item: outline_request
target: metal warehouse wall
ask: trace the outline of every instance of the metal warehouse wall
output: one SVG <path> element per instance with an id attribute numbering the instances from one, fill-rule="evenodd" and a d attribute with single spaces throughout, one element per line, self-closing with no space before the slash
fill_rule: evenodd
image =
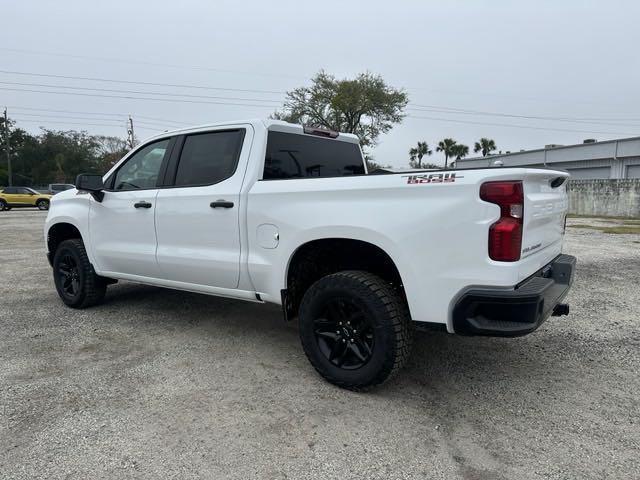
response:
<path id="1" fill-rule="evenodd" d="M 471 168 L 491 166 L 498 159 L 502 161 L 505 167 L 543 167 L 564 169 L 569 171 L 574 179 L 615 179 L 640 178 L 640 137 L 629 138 L 592 143 L 550 147 L 542 149 L 494 155 L 483 157 L 462 159 L 456 162 L 457 168 Z"/>
<path id="2" fill-rule="evenodd" d="M 593 179 L 589 180 L 570 180 L 567 185 L 567 190 L 569 198 L 569 212 L 573 214 L 629 217 L 640 218 L 640 179 Z"/>

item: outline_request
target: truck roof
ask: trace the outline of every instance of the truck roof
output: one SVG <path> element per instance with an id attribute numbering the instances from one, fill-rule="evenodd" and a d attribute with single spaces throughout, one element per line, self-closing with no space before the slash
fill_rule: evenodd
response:
<path id="1" fill-rule="evenodd" d="M 267 130 L 284 132 L 296 134 L 305 134 L 304 127 L 301 125 L 273 119 L 248 119 L 244 120 L 237 120 L 204 124 L 173 130 L 169 130 L 147 138 L 145 142 L 152 139 L 165 137 L 169 134 L 173 135 L 178 134 L 185 134 L 199 132 L 215 127 L 241 125 L 243 124 L 260 125 L 264 126 Z M 337 140 L 352 143 L 359 143 L 359 139 L 356 135 L 348 133 L 339 133 Z"/>

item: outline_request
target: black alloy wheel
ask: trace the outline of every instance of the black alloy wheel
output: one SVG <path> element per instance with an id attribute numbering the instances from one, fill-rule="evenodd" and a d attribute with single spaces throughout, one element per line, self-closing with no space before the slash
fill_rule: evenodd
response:
<path id="1" fill-rule="evenodd" d="M 78 267 L 78 264 L 71 254 L 64 254 L 57 265 L 56 275 L 59 277 L 58 282 L 64 295 L 69 297 L 71 299 L 75 299 L 80 291 L 80 275 Z"/>
<path id="2" fill-rule="evenodd" d="M 332 364 L 343 369 L 352 370 L 362 367 L 370 360 L 375 344 L 375 337 L 372 323 L 363 308 L 351 298 L 338 296 L 327 301 L 322 315 L 314 320 L 314 331 L 319 350 Z"/>

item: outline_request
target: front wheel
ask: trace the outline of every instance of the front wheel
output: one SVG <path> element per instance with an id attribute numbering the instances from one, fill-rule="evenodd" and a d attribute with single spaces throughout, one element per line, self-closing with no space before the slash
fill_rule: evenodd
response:
<path id="1" fill-rule="evenodd" d="M 63 302 L 69 307 L 81 309 L 100 303 L 105 297 L 107 282 L 96 274 L 89 260 L 82 239 L 71 239 L 61 243 L 54 254 L 53 268 L 54 282 L 58 293 Z"/>
<path id="2" fill-rule="evenodd" d="M 338 386 L 354 390 L 365 389 L 382 383 L 401 368 L 408 358 L 412 339 L 408 309 L 403 298 L 384 280 L 370 273 L 361 271 L 343 271 L 322 278 L 312 285 L 302 299 L 299 316 L 301 340 L 305 353 L 316 370 L 328 381 Z"/>
<path id="3" fill-rule="evenodd" d="M 49 201 L 43 199 L 36 201 L 36 207 L 40 210 L 48 210 L 49 208 Z"/>

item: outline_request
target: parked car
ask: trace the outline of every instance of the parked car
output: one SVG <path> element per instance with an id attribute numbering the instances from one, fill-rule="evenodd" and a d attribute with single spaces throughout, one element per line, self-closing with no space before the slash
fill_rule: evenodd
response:
<path id="1" fill-rule="evenodd" d="M 52 195 L 48 194 L 43 194 L 28 187 L 5 187 L 0 190 L 0 211 L 5 210 L 11 210 L 11 208 L 32 207 L 36 207 L 41 210 L 48 210 Z"/>
<path id="2" fill-rule="evenodd" d="M 568 314 L 568 306 L 561 303 L 572 283 L 575 258 L 561 253 L 568 202 L 565 171 L 535 168 L 488 168 L 369 174 L 356 136 L 273 121 L 260 120 L 213 125 L 164 133 L 139 145 L 103 176 L 81 174 L 76 181 L 77 191 L 63 192 L 53 197 L 44 232 L 56 289 L 64 304 L 79 309 L 101 302 L 108 285 L 120 279 L 169 288 L 281 305 L 285 319 L 297 318 L 302 346 L 313 367 L 327 380 L 342 387 L 359 390 L 383 382 L 407 361 L 414 328 L 438 328 L 453 334 L 513 337 L 534 332 L 550 315 Z"/>
<path id="3" fill-rule="evenodd" d="M 54 195 L 63 191 L 64 191 L 75 188 L 75 185 L 71 184 L 49 184 L 48 188 L 48 192 L 52 195 Z"/>

